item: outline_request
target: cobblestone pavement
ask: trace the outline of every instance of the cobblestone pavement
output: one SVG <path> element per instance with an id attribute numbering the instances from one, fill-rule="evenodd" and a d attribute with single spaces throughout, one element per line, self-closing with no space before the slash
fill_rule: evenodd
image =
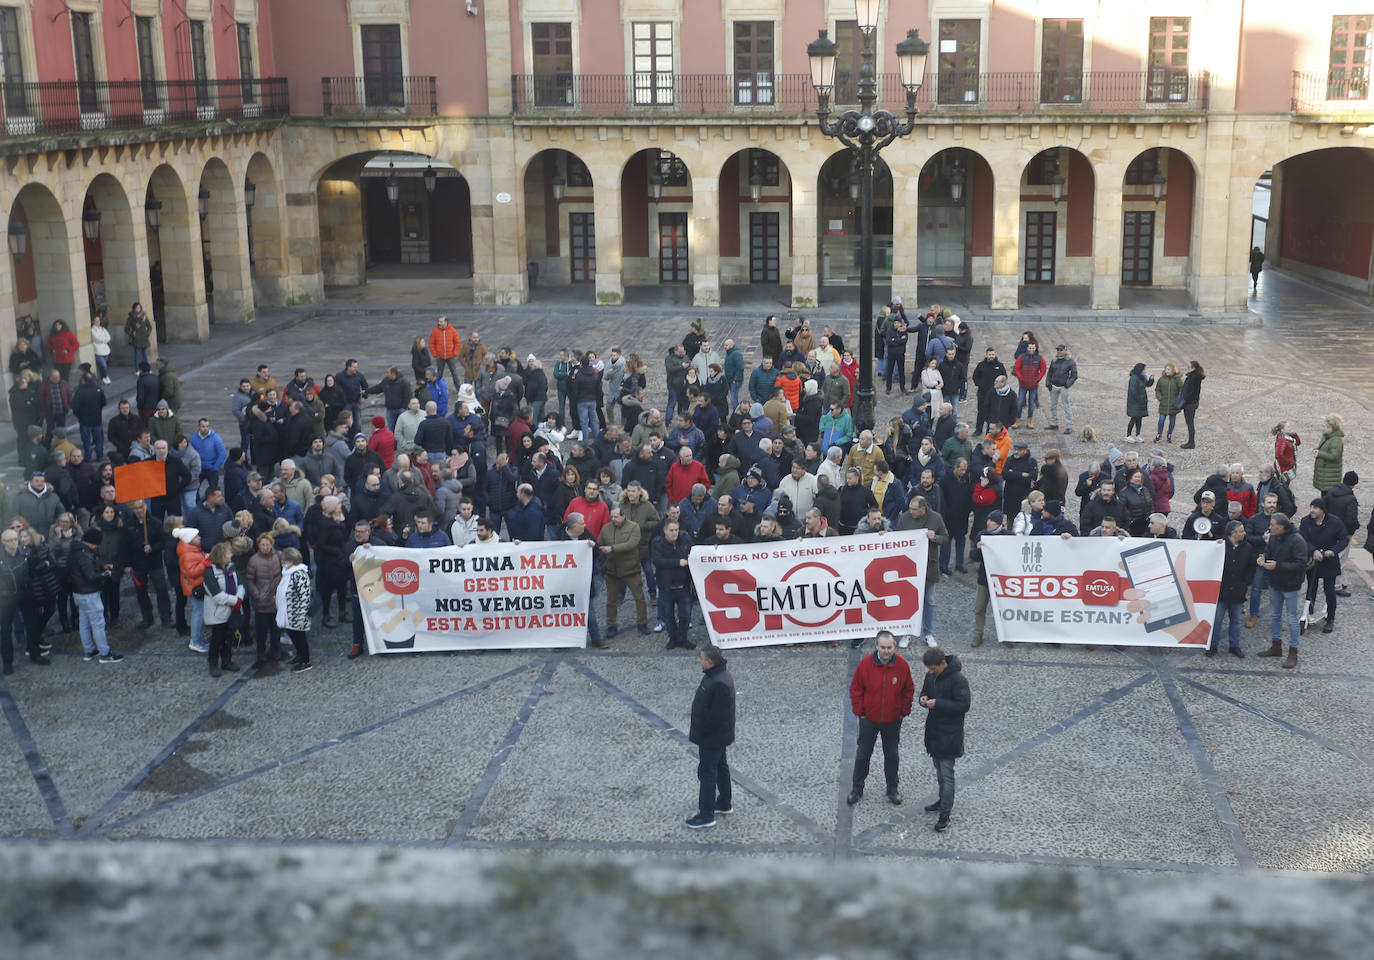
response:
<path id="1" fill-rule="evenodd" d="M 933 798 L 934 779 L 915 723 L 908 724 L 902 769 L 906 805 L 890 807 L 877 787 L 854 809 L 845 805 L 856 730 L 844 693 L 858 653 L 824 647 L 736 652 L 729 657 L 739 690 L 739 741 L 731 753 L 737 811 L 703 836 L 680 826 L 695 801 L 695 765 L 684 733 L 698 669 L 692 656 L 661 651 L 663 636 L 618 635 L 614 650 L 345 659 L 346 631 L 316 633 L 316 669 L 299 677 L 253 667 L 217 680 L 205 675 L 203 659 L 166 631 L 119 630 L 113 644 L 129 656 L 121 665 L 83 663 L 74 636 L 59 636 L 52 668 L 34 668 L 20 657 L 15 674 L 0 683 L 0 701 L 11 736 L 0 739 L 0 835 L 11 838 L 316 841 L 549 851 L 847 858 L 1026 860 L 1073 866 L 1193 871 L 1249 868 L 1374 871 L 1374 648 L 1374 610 L 1365 571 L 1352 566 L 1336 631 L 1305 638 L 1300 669 L 1281 672 L 1272 661 L 1137 651 L 968 646 L 972 577 L 944 578 L 934 592 L 936 638 L 963 656 L 974 696 L 951 833 L 932 834 L 920 807 Z M 1346 416 L 1346 467 L 1373 472 L 1370 307 L 1267 271 L 1254 307 L 1264 324 L 1034 322 L 1041 343 L 1068 342 L 1080 362 L 1074 421 L 1102 431 L 1096 445 L 1037 431 L 1027 435 L 1037 456 L 1053 441 L 1076 473 L 1124 432 L 1124 384 L 1131 364 L 1200 359 L 1207 367 L 1196 452 L 1167 448 L 1179 471 L 1180 506 L 1215 462 L 1239 460 L 1253 467 L 1268 459 L 1268 430 L 1280 417 L 1293 420 L 1304 437 L 1296 495 L 1310 496 L 1311 457 L 1325 412 Z M 322 373 L 357 355 L 370 376 L 405 358 L 408 338 L 426 329 L 434 309 L 334 303 L 309 323 L 293 312 L 266 315 L 259 330 L 272 339 L 177 351 L 188 401 L 182 420 L 209 414 L 229 438 L 228 396 L 240 374 L 266 359 L 280 376 L 299 363 Z M 452 310 L 460 329 L 548 358 L 562 345 L 621 346 L 650 360 L 651 392 L 661 390 L 660 357 L 698 310 L 544 309 L 535 307 Z M 758 314 L 704 312 L 713 339 L 734 336 L 756 357 Z M 1008 354 L 1025 322 L 1015 317 L 977 322 L 974 339 Z M 1249 655 L 1267 643 L 1267 621 L 1243 636 Z M 881 413 L 896 412 L 897 400 L 882 397 Z"/>

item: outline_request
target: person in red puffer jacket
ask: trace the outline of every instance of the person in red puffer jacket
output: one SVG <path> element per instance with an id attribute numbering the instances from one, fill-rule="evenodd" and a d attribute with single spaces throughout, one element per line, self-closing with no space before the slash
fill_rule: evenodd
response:
<path id="1" fill-rule="evenodd" d="M 1027 428 L 1033 429 L 1035 411 L 1038 404 L 1038 387 L 1047 372 L 1048 366 L 1044 358 L 1039 352 L 1037 343 L 1032 342 L 1027 345 L 1027 350 L 1016 358 L 1013 369 L 1019 385 L 1017 419 L 1012 427 L 1021 427 L 1021 416 L 1025 417 Z"/>
<path id="2" fill-rule="evenodd" d="M 862 799 L 871 757 L 877 737 L 882 738 L 887 797 L 895 806 L 903 801 L 898 789 L 899 744 L 902 719 L 911 713 L 915 690 L 909 664 L 897 651 L 894 634 L 886 630 L 878 632 L 874 654 L 861 660 L 851 680 L 849 692 L 853 711 L 859 718 L 859 732 L 851 792 L 846 801 L 852 805 Z"/>
<path id="3" fill-rule="evenodd" d="M 54 366 L 59 372 L 63 381 L 67 381 L 80 346 L 78 338 L 69 329 L 63 320 L 55 320 L 46 343 L 47 349 Z"/>

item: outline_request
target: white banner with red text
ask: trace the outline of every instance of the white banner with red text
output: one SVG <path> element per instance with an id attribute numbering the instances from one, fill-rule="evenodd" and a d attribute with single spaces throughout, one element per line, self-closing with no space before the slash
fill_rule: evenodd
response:
<path id="1" fill-rule="evenodd" d="M 872 637 L 883 628 L 897 635 L 919 633 L 928 546 L 925 530 L 862 536 L 832 537 L 731 546 L 693 547 L 688 561 L 711 641 L 722 648 L 730 648 Z"/>
<path id="2" fill-rule="evenodd" d="M 585 647 L 593 560 L 590 541 L 556 541 L 425 549 L 390 547 L 363 548 L 354 553 L 353 566 L 370 654 L 489 649 Z"/>
<path id="3" fill-rule="evenodd" d="M 1226 546 L 1218 542 L 1109 537 L 985 536 L 980 541 L 998 639 L 1003 642 L 1100 644 L 1206 649 L 1214 621 Z"/>

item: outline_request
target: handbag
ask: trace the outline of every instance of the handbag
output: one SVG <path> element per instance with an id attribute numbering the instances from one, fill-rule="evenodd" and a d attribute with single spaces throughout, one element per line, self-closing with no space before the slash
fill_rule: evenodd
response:
<path id="1" fill-rule="evenodd" d="M 510 425 L 510 421 L 508 417 L 502 416 L 496 416 L 493 420 L 493 427 L 497 429 L 508 429 Z"/>

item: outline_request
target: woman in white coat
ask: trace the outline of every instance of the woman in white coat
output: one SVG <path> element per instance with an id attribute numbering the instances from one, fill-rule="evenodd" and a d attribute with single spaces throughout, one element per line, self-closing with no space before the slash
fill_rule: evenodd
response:
<path id="1" fill-rule="evenodd" d="M 204 625 L 212 629 L 208 652 L 209 673 L 213 677 L 221 677 L 221 671 L 238 669 L 232 662 L 229 642 L 230 622 L 234 612 L 241 608 L 246 592 L 241 577 L 232 564 L 233 548 L 229 541 L 220 541 L 211 551 L 208 557 L 210 564 L 204 575 Z"/>
<path id="2" fill-rule="evenodd" d="M 283 570 L 276 594 L 276 624 L 290 636 L 296 652 L 295 658 L 289 662 L 294 673 L 302 672 L 312 668 L 307 633 L 310 628 L 309 612 L 312 590 L 308 567 L 303 564 L 301 552 L 292 546 L 281 552 Z"/>

